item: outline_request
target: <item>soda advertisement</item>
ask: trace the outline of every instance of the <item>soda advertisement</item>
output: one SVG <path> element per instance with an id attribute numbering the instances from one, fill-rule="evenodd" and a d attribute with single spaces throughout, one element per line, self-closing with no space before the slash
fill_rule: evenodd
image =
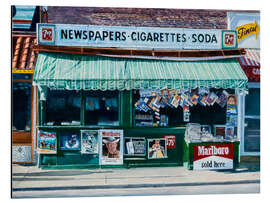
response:
<path id="1" fill-rule="evenodd" d="M 98 131 L 96 130 L 81 130 L 81 153 L 84 154 L 98 154 Z"/>
<path id="2" fill-rule="evenodd" d="M 122 165 L 123 163 L 123 130 L 99 130 L 100 148 L 100 165 Z"/>
<path id="3" fill-rule="evenodd" d="M 194 157 L 193 164 L 193 169 L 196 170 L 207 170 L 211 169 L 215 170 L 222 169 L 232 169 L 233 167 L 233 144 L 211 144 L 207 145 L 194 145 L 193 148 Z"/>
<path id="4" fill-rule="evenodd" d="M 63 150 L 79 150 L 81 149 L 80 140 L 80 134 L 78 133 L 67 132 L 63 132 L 62 134 L 61 132 L 60 141 L 60 149 Z"/>
<path id="5" fill-rule="evenodd" d="M 48 132 L 39 130 L 38 133 L 38 152 L 41 154 L 56 154 L 57 152 L 57 145 L 56 132 Z"/>

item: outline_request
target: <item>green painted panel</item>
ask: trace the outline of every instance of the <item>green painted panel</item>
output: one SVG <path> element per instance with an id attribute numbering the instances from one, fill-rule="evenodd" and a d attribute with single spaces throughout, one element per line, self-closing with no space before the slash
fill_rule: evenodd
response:
<path id="1" fill-rule="evenodd" d="M 124 156 L 124 165 L 120 166 L 99 166 L 98 156 L 90 155 L 84 155 L 80 154 L 80 151 L 64 151 L 60 150 L 60 145 L 59 138 L 61 131 L 68 131 L 77 132 L 83 129 L 87 129 L 84 127 L 76 127 L 70 128 L 64 127 L 52 128 L 45 127 L 40 129 L 51 131 L 56 131 L 58 140 L 58 149 L 57 154 L 53 155 L 49 155 L 43 154 L 40 155 L 40 167 L 43 168 L 85 168 L 89 167 L 90 168 L 94 167 L 95 168 L 100 167 L 104 168 L 123 167 L 129 167 L 152 166 L 176 166 L 183 165 L 184 140 L 184 136 L 185 128 L 181 127 L 177 128 L 119 128 L 124 130 L 124 137 L 143 137 L 146 139 L 161 138 L 165 135 L 176 135 L 176 149 L 167 149 L 167 154 L 168 158 L 162 159 L 147 159 L 147 149 L 145 156 L 138 159 L 132 160 L 132 157 L 128 157 Z"/>

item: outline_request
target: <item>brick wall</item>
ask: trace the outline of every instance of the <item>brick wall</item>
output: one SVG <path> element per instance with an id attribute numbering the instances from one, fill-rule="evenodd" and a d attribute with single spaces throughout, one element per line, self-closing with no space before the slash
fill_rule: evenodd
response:
<path id="1" fill-rule="evenodd" d="M 227 10 L 212 10 L 170 9 L 137 8 L 118 8 L 96 7 L 52 7 L 48 6 L 48 22 L 56 24 L 58 23 L 67 24 L 87 24 L 96 25 L 119 26 L 134 26 L 157 27 L 191 28 L 204 29 L 227 29 Z"/>

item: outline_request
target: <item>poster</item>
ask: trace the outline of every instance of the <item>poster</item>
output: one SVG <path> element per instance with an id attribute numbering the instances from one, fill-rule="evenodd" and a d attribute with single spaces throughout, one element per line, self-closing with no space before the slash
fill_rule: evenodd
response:
<path id="1" fill-rule="evenodd" d="M 165 135 L 162 137 L 166 139 L 166 145 L 167 149 L 175 149 L 176 147 L 176 136 L 174 135 Z"/>
<path id="2" fill-rule="evenodd" d="M 122 165 L 123 163 L 123 130 L 99 130 L 100 148 L 100 165 Z"/>
<path id="3" fill-rule="evenodd" d="M 137 138 L 133 137 L 135 138 L 125 138 L 124 141 L 124 146 L 125 146 L 124 150 L 124 154 L 126 155 L 130 155 L 145 156 L 145 138 Z"/>
<path id="4" fill-rule="evenodd" d="M 41 154 L 56 154 L 57 152 L 57 143 L 56 132 L 48 132 L 40 130 L 38 132 L 38 152 Z"/>
<path id="5" fill-rule="evenodd" d="M 166 138 L 159 138 L 155 139 L 148 139 L 148 159 L 154 159 L 163 158 L 167 158 L 167 151 Z"/>
<path id="6" fill-rule="evenodd" d="M 233 167 L 233 144 L 211 144 L 207 145 L 194 145 L 193 148 L 193 169 L 196 170 L 207 170 L 212 169 L 216 170 L 221 169 L 232 169 Z"/>
<path id="7" fill-rule="evenodd" d="M 98 131 L 96 130 L 81 130 L 81 153 L 84 154 L 98 154 Z"/>
<path id="8" fill-rule="evenodd" d="M 231 125 L 236 127 L 237 125 L 237 99 L 236 95 L 232 94 L 230 94 L 229 96 L 228 94 L 227 101 L 227 106 L 226 117 L 226 121 L 227 125 Z"/>
<path id="9" fill-rule="evenodd" d="M 62 132 L 60 138 L 60 149 L 63 150 L 79 150 L 81 149 L 80 142 L 80 135 L 79 133 L 69 132 Z"/>

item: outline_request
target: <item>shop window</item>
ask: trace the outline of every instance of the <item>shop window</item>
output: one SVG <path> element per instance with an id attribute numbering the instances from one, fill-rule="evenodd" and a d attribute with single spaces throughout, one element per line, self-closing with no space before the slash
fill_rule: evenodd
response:
<path id="1" fill-rule="evenodd" d="M 244 151 L 249 152 L 260 152 L 260 89 L 258 88 L 251 88 L 249 89 L 249 93 L 245 98 L 245 126 L 244 145 Z"/>
<path id="2" fill-rule="evenodd" d="M 173 90 L 169 91 L 165 90 L 140 90 L 134 91 L 133 97 L 134 117 L 134 126 L 181 126 L 187 123 L 213 124 L 226 124 L 226 97 L 222 98 L 222 89 L 209 89 L 199 90 L 198 88 L 193 90 Z M 206 103 L 203 102 L 203 98 L 205 95 Z M 227 93 L 231 93 L 233 91 L 228 90 Z"/>
<path id="3" fill-rule="evenodd" d="M 105 125 L 112 126 L 117 126 L 119 125 L 118 114 L 118 91 L 86 91 L 85 94 L 85 125 L 90 125 L 107 126 Z"/>
<path id="4" fill-rule="evenodd" d="M 45 125 L 80 125 L 80 120 L 81 100 L 81 95 L 79 91 L 63 90 L 52 90 L 48 90 L 47 98 L 46 102 Z"/>
<path id="5" fill-rule="evenodd" d="M 15 131 L 30 131 L 31 129 L 31 83 L 21 82 L 15 82 L 13 83 L 12 102 L 12 130 Z"/>

